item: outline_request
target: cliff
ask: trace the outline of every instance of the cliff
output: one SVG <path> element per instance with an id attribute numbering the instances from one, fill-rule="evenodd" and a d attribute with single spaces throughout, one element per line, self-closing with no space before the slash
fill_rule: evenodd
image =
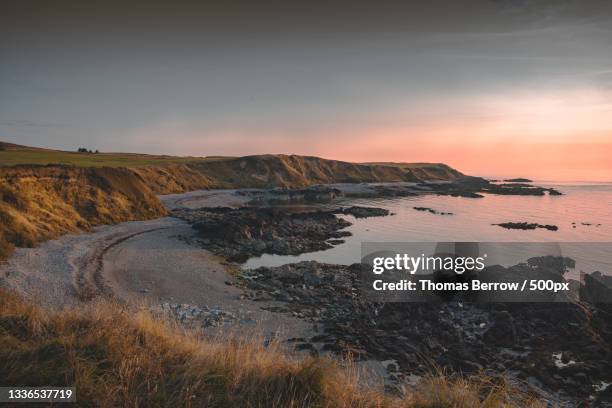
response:
<path id="1" fill-rule="evenodd" d="M 200 164 L 208 174 L 220 181 L 232 186 L 275 187 L 303 187 L 314 184 L 345 183 L 375 182 L 420 181 L 423 173 L 419 174 L 415 171 L 398 166 L 382 164 L 376 165 L 352 163 L 306 156 L 286 155 L 260 155 L 220 161 L 206 162 Z M 449 177 L 453 178 L 461 174 L 457 173 Z"/>
<path id="2" fill-rule="evenodd" d="M 140 220 L 153 218 L 165 215 L 166 210 L 151 189 L 131 170 L 124 168 L 81 168 L 62 166 L 39 167 L 35 166 L 19 166 L 15 167 L 0 167 L 0 259 L 7 257 L 13 246 L 30 247 L 41 241 L 53 238 L 66 233 L 87 230 L 97 224 L 111 224 L 129 220 Z"/>
<path id="3" fill-rule="evenodd" d="M 360 164 L 298 155 L 263 155 L 234 158 L 227 157 L 188 158 L 120 153 L 79 153 L 27 147 L 0 142 L 0 259 L 5 259 L 14 246 L 28 247 L 69 232 L 88 230 L 95 225 L 156 218 L 168 213 L 155 195 L 185 192 L 200 189 L 225 188 L 266 188 L 270 187 L 299 188 L 314 184 L 440 180 L 453 180 L 464 175 L 443 164 L 371 163 Z"/>
<path id="4" fill-rule="evenodd" d="M 235 158 L 228 158 L 212 160 L 203 160 L 191 163 L 162 166 L 151 166 L 132 168 L 156 194 L 176 193 L 205 188 L 268 188 L 272 187 L 299 188 L 315 184 L 377 182 L 388 182 L 436 180 L 453 180 L 464 175 L 463 174 L 443 164 L 432 164 L 426 163 L 417 165 L 403 164 L 362 164 L 331 160 L 308 156 L 288 155 L 258 155 Z"/>

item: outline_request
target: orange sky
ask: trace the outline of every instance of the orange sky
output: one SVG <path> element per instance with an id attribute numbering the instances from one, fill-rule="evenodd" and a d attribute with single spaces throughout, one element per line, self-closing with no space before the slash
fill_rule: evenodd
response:
<path id="1" fill-rule="evenodd" d="M 173 154 L 208 155 L 212 154 L 237 155 L 276 153 L 313 155 L 334 159 L 359 162 L 391 161 L 396 162 L 444 162 L 467 174 L 496 177 L 526 177 L 543 180 L 586 181 L 612 181 L 612 106 L 609 92 L 587 89 L 576 90 L 545 92 L 520 92 L 467 98 L 424 101 L 416 106 L 404 107 L 400 104 L 383 115 L 344 118 L 319 125 L 308 124 L 284 129 L 253 126 L 204 131 L 191 121 L 177 118 L 137 130 L 126 137 L 134 143 L 134 151 L 143 146 L 154 146 L 159 150 Z"/>
<path id="2" fill-rule="evenodd" d="M 252 2 L 217 2 L 189 1 L 184 4 L 151 1 L 129 7 L 108 2 L 54 2 L 54 8 L 17 1 L 0 14 L 0 90 L 0 140 L 35 146 L 74 150 L 80 146 L 101 150 L 200 156 L 275 153 L 310 155 L 349 161 L 445 162 L 468 174 L 496 177 L 523 176 L 537 179 L 612 181 L 612 29 L 612 1 L 472 0 L 467 4 L 451 0 L 433 0 L 424 2 L 397 1 L 391 2 L 274 2 L 253 7 Z"/>
<path id="3" fill-rule="evenodd" d="M 373 128 L 366 131 L 348 148 L 339 148 L 334 155 L 360 161 L 371 161 L 372 154 L 389 161 L 437 161 L 446 163 L 469 174 L 497 176 L 522 176 L 538 179 L 559 180 L 612 181 L 612 105 L 609 92 L 589 90 L 543 93 L 523 93 L 481 98 L 455 107 L 462 115 L 450 120 L 440 121 L 434 117 L 416 125 L 403 127 Z"/>

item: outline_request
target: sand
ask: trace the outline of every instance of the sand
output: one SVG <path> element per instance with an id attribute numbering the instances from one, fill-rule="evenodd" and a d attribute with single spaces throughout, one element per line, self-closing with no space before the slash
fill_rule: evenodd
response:
<path id="1" fill-rule="evenodd" d="M 120 302 L 135 305 L 158 306 L 163 303 L 180 303 L 223 310 L 238 316 L 235 325 L 248 326 L 265 333 L 276 332 L 283 337 L 300 336 L 310 331 L 310 325 L 302 320 L 286 315 L 269 312 L 261 309 L 271 303 L 256 302 L 241 298 L 242 290 L 235 286 L 235 281 L 222 259 L 203 249 L 189 243 L 185 238 L 193 237 L 194 231 L 183 221 L 169 216 L 153 220 L 123 223 L 115 225 L 98 227 L 91 233 L 71 234 L 46 242 L 35 248 L 19 248 L 7 262 L 0 266 L 1 283 L 27 298 L 53 310 L 78 305 L 86 299 L 110 298 Z M 194 209 L 200 206 L 241 205 L 247 198 L 234 195 L 231 190 L 216 190 L 161 196 L 162 202 L 170 209 L 182 206 Z"/>

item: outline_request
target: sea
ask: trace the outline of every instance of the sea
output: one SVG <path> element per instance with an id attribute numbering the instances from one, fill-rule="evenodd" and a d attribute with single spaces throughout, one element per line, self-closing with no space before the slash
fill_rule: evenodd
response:
<path id="1" fill-rule="evenodd" d="M 352 235 L 345 238 L 345 242 L 330 249 L 293 256 L 265 255 L 251 258 L 242 266 L 246 268 L 268 267 L 309 260 L 326 263 L 349 264 L 361 261 L 363 242 L 385 243 L 412 242 L 461 242 L 518 243 L 511 248 L 533 247 L 541 243 L 551 244 L 559 243 L 559 255 L 568 256 L 578 261 L 572 277 L 577 277 L 580 271 L 591 272 L 595 270 L 612 275 L 612 183 L 534 181 L 534 185 L 554 188 L 564 194 L 560 196 L 518 196 L 485 194 L 485 198 L 474 198 L 428 195 L 405 197 L 344 199 L 334 202 L 332 206 L 353 205 L 384 208 L 392 212 L 391 216 L 360 219 L 349 216 L 342 216 L 353 224 L 346 228 Z M 506 222 L 526 222 L 558 226 L 557 232 L 539 228 L 533 230 L 513 230 L 491 225 Z M 441 215 L 417 210 L 413 207 L 427 207 L 439 212 L 452 213 L 452 215 Z M 505 263 L 510 264 L 518 259 L 510 257 Z M 314 205 L 313 207 L 326 207 L 326 205 Z"/>

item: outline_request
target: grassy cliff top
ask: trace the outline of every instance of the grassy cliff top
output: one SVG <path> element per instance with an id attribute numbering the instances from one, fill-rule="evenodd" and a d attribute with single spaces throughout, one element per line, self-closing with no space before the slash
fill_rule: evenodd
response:
<path id="1" fill-rule="evenodd" d="M 22 146 L 10 143 L 0 142 L 0 166 L 33 165 L 48 165 L 52 164 L 71 165 L 79 167 L 126 167 L 167 164 L 188 163 L 224 159 L 223 157 L 182 157 L 166 155 L 155 155 L 132 153 L 94 153 L 56 150 Z"/>
<path id="2" fill-rule="evenodd" d="M 24 146 L 0 141 L 0 167 L 27 165 L 72 165 L 78 167 L 130 167 L 172 164 L 198 163 L 230 160 L 238 158 L 227 156 L 208 156 L 204 157 L 186 156 L 157 155 L 134 153 L 106 152 L 94 153 L 48 149 Z M 366 166 L 384 166 L 397 167 L 402 169 L 431 168 L 450 169 L 447 165 L 436 163 L 401 163 L 371 162 L 369 163 L 354 163 Z M 290 155 L 282 155 L 266 154 L 264 155 L 245 156 L 252 159 L 257 158 L 266 159 L 273 158 L 286 159 Z"/>

